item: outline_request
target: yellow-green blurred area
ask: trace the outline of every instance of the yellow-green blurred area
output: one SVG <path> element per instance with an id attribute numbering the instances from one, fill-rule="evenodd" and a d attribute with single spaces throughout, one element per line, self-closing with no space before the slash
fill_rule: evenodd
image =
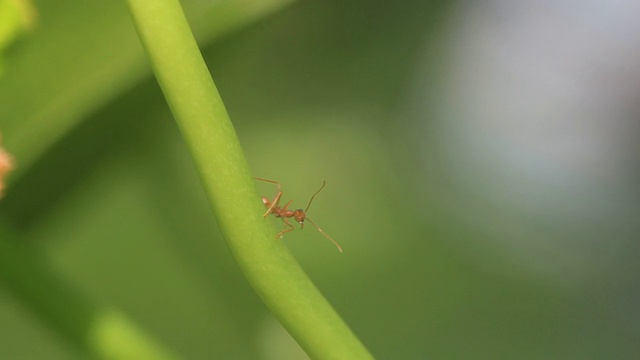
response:
<path id="1" fill-rule="evenodd" d="M 323 293 L 369 349 L 378 359 L 631 359 L 640 357 L 640 216 L 640 155 L 637 138 L 640 133 L 640 27 L 637 2 L 583 3 L 409 1 L 389 2 L 312 0 L 252 2 L 184 0 L 184 5 L 213 77 L 230 114 L 255 176 L 281 181 L 285 200 L 302 209 L 325 179 L 328 184 L 315 199 L 307 215 L 345 248 L 342 254 L 310 224 L 284 235 L 284 241 Z M 90 300 L 114 308 L 154 339 L 185 359 L 306 359 L 304 354 L 270 314 L 241 274 L 218 231 L 190 157 L 145 58 L 123 1 L 33 1 L 38 14 L 35 29 L 2 50 L 4 69 L 0 82 L 0 126 L 3 147 L 14 154 L 17 167 L 0 204 L 0 218 L 16 240 L 42 254 L 54 273 Z M 13 292 L 0 284 L 0 359 L 77 359 L 83 356 Z M 256 183 L 261 193 L 271 198 L 277 189 L 269 183 Z M 60 294 L 52 293 L 41 301 L 54 301 Z"/>

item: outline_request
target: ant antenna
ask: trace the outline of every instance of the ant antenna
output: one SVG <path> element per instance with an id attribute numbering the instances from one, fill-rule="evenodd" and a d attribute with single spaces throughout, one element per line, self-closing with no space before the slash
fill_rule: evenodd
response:
<path id="1" fill-rule="evenodd" d="M 326 183 L 326 181 L 323 181 L 323 183 L 319 190 L 314 193 L 310 199 L 310 200 L 305 210 L 305 214 L 307 212 L 313 200 L 318 193 L 325 187 Z"/>
<path id="2" fill-rule="evenodd" d="M 319 227 L 314 221 L 307 217 L 305 217 L 305 220 L 307 220 L 312 223 L 313 226 L 328 239 L 337 247 L 340 252 L 343 252 L 342 247 L 332 238 Z M 308 212 L 308 210 L 313 200 L 318 193 L 325 187 L 327 181 L 323 181 L 323 183 L 319 190 L 316 191 L 312 196 L 304 212 Z M 304 224 L 302 221 L 301 225 L 301 229 L 302 228 Z"/>
<path id="3" fill-rule="evenodd" d="M 317 224 L 307 217 L 306 220 L 307 220 L 313 224 L 316 229 L 320 232 L 336 246 L 341 253 L 343 252 L 343 251 L 340 245 L 332 238 L 321 229 Z"/>

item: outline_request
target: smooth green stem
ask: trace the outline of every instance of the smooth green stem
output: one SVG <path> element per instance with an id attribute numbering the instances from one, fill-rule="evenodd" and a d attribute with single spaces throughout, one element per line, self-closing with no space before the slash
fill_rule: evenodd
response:
<path id="1" fill-rule="evenodd" d="M 371 359 L 369 353 L 305 274 L 282 242 L 275 239 L 273 227 L 262 216 L 264 210 L 234 129 L 184 16 L 178 0 L 127 0 L 140 37 L 149 57 L 157 79 L 191 152 L 205 189 L 223 235 L 246 277 L 267 306 L 312 359 Z"/>

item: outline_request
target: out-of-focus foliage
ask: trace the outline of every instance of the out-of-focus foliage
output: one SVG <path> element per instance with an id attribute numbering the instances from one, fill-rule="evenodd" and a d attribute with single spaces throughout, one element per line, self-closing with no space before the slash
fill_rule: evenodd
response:
<path id="1" fill-rule="evenodd" d="M 6 47 L 14 41 L 22 33 L 33 26 L 34 18 L 34 11 L 29 0 L 0 0 L 0 77 L 3 72 L 3 54 Z"/>
<path id="2" fill-rule="evenodd" d="M 482 102 L 460 90 L 468 78 L 481 94 L 493 94 L 500 84 L 476 81 L 478 61 L 458 50 L 466 47 L 463 24 L 472 24 L 480 10 L 500 12 L 490 6 L 473 10 L 444 1 L 372 2 L 355 0 L 330 2 L 301 1 L 219 40 L 206 35 L 215 25 L 216 2 L 184 1 L 202 45 L 203 51 L 256 175 L 283 182 L 284 199 L 302 208 L 324 179 L 328 185 L 314 201 L 308 215 L 345 248 L 342 255 L 311 226 L 287 234 L 284 239 L 331 302 L 378 359 L 497 359 L 636 358 L 640 353 L 635 308 L 637 291 L 629 288 L 639 274 L 636 262 L 627 261 L 638 247 L 618 245 L 617 252 L 590 267 L 593 257 L 579 257 L 550 245 L 567 238 L 561 249 L 585 250 L 570 214 L 573 197 L 538 203 L 523 196 L 524 208 L 512 206 L 513 194 L 546 193 L 546 188 L 517 183 L 513 192 L 494 176 L 501 167 L 482 157 L 475 140 L 501 146 L 495 153 L 507 156 L 517 148 L 493 140 L 494 129 L 473 117 L 483 109 L 503 109 L 515 103 Z M 6 148 L 16 155 L 18 169 L 0 206 L 0 215 L 25 242 L 45 253 L 60 273 L 89 296 L 118 307 L 160 341 L 187 358 L 278 359 L 304 358 L 297 346 L 267 312 L 239 272 L 216 229 L 191 162 L 156 83 L 151 77 L 123 3 L 106 0 L 86 2 L 68 0 L 52 2 L 36 1 L 40 22 L 35 32 L 16 43 L 6 55 L 4 78 L 0 78 L 0 126 Z M 74 358 L 78 355 L 0 286 L 0 358 Z M 522 160 L 522 171 L 506 171 L 516 177 L 538 169 Z M 539 213 L 556 209 L 557 219 L 551 224 Z M 274 187 L 260 183 L 259 187 L 266 196 L 274 195 Z M 480 48 L 493 44 L 490 37 L 471 43 Z M 495 127 L 521 126 L 517 121 L 506 121 Z M 536 204 L 536 213 L 524 211 Z M 227 9 L 229 19 L 238 13 Z"/>

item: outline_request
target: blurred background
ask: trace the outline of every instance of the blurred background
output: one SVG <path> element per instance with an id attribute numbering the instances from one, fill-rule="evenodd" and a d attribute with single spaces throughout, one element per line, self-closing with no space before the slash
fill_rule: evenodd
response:
<path id="1" fill-rule="evenodd" d="M 390 2 L 305 0 L 253 2 L 186 0 L 182 1 L 248 157 L 253 175 L 282 182 L 285 199 L 302 208 L 325 179 L 328 185 L 315 199 L 308 215 L 345 248 L 341 255 L 313 226 L 291 232 L 283 238 L 309 275 L 368 348 L 379 359 L 626 359 L 640 358 L 640 242 L 640 149 L 636 140 L 640 130 L 640 3 L 636 1 L 595 2 L 421 1 Z M 119 309 L 150 335 L 187 359 L 306 359 L 304 354 L 266 309 L 241 274 L 218 231 L 188 153 L 140 47 L 124 2 L 63 0 L 54 2 L 34 1 L 35 25 L 2 50 L 2 74 L 0 78 L 0 127 L 3 145 L 18 162 L 0 206 L 0 218 L 16 239 L 43 254 L 54 272 L 90 299 Z M 10 359 L 76 359 L 82 356 L 11 291 L 0 284 L 0 357 Z M 259 191 L 270 198 L 276 192 L 271 184 L 257 183 Z"/>

